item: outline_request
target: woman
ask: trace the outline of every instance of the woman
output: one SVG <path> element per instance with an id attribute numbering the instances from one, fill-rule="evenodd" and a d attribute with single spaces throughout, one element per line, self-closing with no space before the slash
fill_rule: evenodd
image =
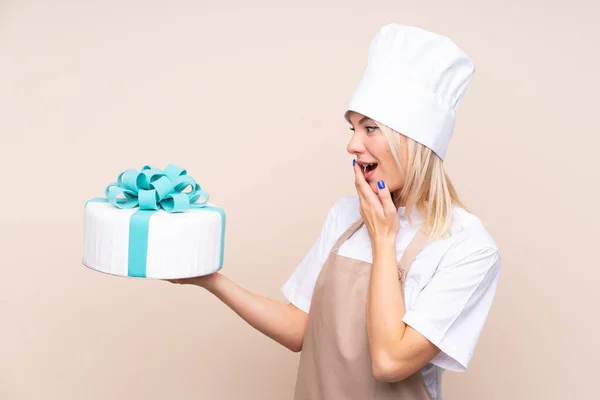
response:
<path id="1" fill-rule="evenodd" d="M 282 289 L 290 304 L 283 304 L 247 291 L 219 273 L 175 283 L 194 283 L 209 290 L 255 328 L 293 351 L 301 351 L 295 399 L 398 399 L 409 400 L 442 399 L 441 376 L 443 370 L 464 371 L 469 364 L 495 294 L 501 260 L 498 248 L 480 220 L 464 208 L 444 170 L 443 162 L 454 126 L 456 112 L 475 70 L 472 61 L 450 39 L 418 28 L 389 23 L 381 27 L 371 42 L 367 66 L 362 80 L 353 95 L 345 117 L 354 133 L 346 149 L 352 154 L 357 196 L 342 197 L 331 208 L 317 241 Z"/>

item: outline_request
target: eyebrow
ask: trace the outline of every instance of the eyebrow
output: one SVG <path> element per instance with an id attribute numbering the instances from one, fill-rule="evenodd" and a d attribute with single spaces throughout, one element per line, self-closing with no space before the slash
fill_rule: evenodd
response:
<path id="1" fill-rule="evenodd" d="M 364 116 L 363 118 L 359 120 L 358 125 L 360 125 L 366 120 L 371 119 L 367 116 Z M 352 125 L 351 121 L 350 124 Z"/>

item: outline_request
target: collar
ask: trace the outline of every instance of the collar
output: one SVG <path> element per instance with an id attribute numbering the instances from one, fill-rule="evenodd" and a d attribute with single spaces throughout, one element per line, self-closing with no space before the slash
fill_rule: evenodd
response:
<path id="1" fill-rule="evenodd" d="M 400 206 L 397 211 L 401 226 L 405 226 L 409 225 L 408 217 L 407 212 L 407 208 L 404 206 Z M 416 208 L 417 207 L 415 207 L 412 212 L 411 217 L 413 224 L 418 224 L 423 221 L 423 219 Z"/>

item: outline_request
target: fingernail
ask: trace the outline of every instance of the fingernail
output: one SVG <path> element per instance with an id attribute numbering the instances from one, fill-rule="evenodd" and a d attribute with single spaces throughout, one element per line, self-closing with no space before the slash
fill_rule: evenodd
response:
<path id="1" fill-rule="evenodd" d="M 356 164 L 356 160 L 354 158 L 353 160 L 353 166 L 357 165 Z"/>
<path id="2" fill-rule="evenodd" d="M 385 188 L 385 184 L 383 180 L 379 180 L 378 183 L 378 185 L 379 189 L 383 189 Z"/>

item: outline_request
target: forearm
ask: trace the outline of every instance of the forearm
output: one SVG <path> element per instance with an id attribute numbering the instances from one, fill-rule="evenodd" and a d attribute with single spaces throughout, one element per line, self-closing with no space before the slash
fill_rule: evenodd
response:
<path id="1" fill-rule="evenodd" d="M 398 274 L 395 247 L 395 239 L 389 238 L 378 242 L 373 245 L 373 264 L 370 277 L 367 311 L 367 326 L 370 346 L 374 359 L 391 358 L 398 347 L 399 342 L 405 334 L 406 326 L 402 319 L 405 313 L 405 306 Z"/>
<path id="2" fill-rule="evenodd" d="M 248 291 L 220 273 L 216 273 L 209 283 L 205 285 L 206 289 L 212 293 L 254 328 L 274 340 L 293 351 L 300 351 L 302 345 L 306 323 L 307 314 L 296 308 Z"/>

